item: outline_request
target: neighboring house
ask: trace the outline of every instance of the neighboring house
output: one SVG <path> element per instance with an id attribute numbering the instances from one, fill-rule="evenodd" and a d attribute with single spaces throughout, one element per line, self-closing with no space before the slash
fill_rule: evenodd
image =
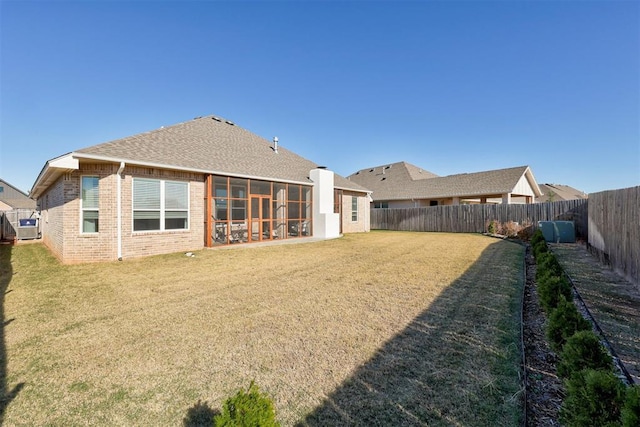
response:
<path id="1" fill-rule="evenodd" d="M 566 185 L 552 184 L 545 183 L 547 184 L 539 184 L 539 188 L 542 194 L 542 195 L 536 198 L 536 203 L 570 200 L 588 199 L 588 195 L 581 191 Z"/>
<path id="2" fill-rule="evenodd" d="M 372 191 L 373 207 L 380 208 L 396 208 L 462 204 L 467 203 L 533 203 L 534 198 L 542 195 L 530 168 L 526 166 L 472 173 L 459 174 L 441 177 L 418 167 L 405 162 L 389 164 L 363 169 L 349 176 L 348 179 Z"/>
<path id="3" fill-rule="evenodd" d="M 20 190 L 2 179 L 0 179 L 0 211 L 9 211 L 15 209 L 36 209 L 36 201 Z"/>
<path id="4" fill-rule="evenodd" d="M 332 238 L 344 233 L 369 231 L 369 190 L 277 145 L 277 137 L 272 143 L 222 118 L 209 116 L 75 151 L 48 161 L 34 183 L 31 193 L 41 210 L 41 231 L 44 242 L 62 262 L 100 261 L 192 250 L 207 247 L 305 237 Z"/>

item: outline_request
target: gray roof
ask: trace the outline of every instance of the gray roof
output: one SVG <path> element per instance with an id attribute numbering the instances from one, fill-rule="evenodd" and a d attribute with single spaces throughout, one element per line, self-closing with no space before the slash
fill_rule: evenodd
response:
<path id="1" fill-rule="evenodd" d="M 32 199 L 25 193 L 16 187 L 5 181 L 0 178 L 0 187 L 2 187 L 2 191 L 0 193 L 0 201 L 10 206 L 15 209 L 35 209 L 36 205 L 36 201 Z"/>
<path id="2" fill-rule="evenodd" d="M 266 179 L 280 181 L 310 183 L 309 170 L 317 168 L 317 164 L 279 146 L 276 154 L 271 142 L 222 118 L 214 116 L 207 116 L 170 126 L 78 150 L 74 154 L 106 158 L 129 163 L 152 164 L 173 169 Z M 366 188 L 335 173 L 334 185 L 338 188 L 366 192 Z"/>
<path id="3" fill-rule="evenodd" d="M 544 194 L 541 196 L 536 198 L 536 202 L 558 201 L 567 200 L 587 199 L 588 195 L 585 193 L 572 187 L 565 185 L 544 183 L 546 184 L 539 184 L 540 191 Z"/>
<path id="4" fill-rule="evenodd" d="M 396 163 L 363 169 L 349 176 L 348 179 L 372 190 L 373 201 L 392 200 L 425 199 L 437 199 L 455 197 L 468 197 L 492 195 L 499 195 L 512 192 L 524 174 L 528 172 L 533 180 L 533 177 L 528 166 L 524 166 L 479 172 L 458 174 L 440 177 L 430 172 L 405 162 Z"/>

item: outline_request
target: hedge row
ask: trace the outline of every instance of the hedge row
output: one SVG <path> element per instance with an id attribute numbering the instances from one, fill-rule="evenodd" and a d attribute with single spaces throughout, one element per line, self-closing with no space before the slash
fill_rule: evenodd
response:
<path id="1" fill-rule="evenodd" d="M 561 407 L 560 420 L 565 426 L 611 426 L 636 427 L 640 425 L 640 386 L 627 387 L 616 377 L 612 359 L 592 330 L 590 325 L 578 311 L 572 300 L 573 296 L 570 283 L 564 275 L 561 266 L 555 257 L 549 250 L 541 231 L 537 230 L 532 236 L 531 243 L 537 267 L 536 276 L 537 288 L 540 302 L 548 317 L 546 334 L 552 348 L 559 353 L 558 373 L 565 381 L 566 396 Z"/>

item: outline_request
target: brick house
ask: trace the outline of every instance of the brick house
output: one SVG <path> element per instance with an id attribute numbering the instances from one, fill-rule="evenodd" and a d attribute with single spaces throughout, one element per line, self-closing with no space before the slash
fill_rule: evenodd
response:
<path id="1" fill-rule="evenodd" d="M 535 197 L 542 195 L 530 167 L 526 166 L 444 176 L 439 176 L 405 161 L 362 169 L 347 177 L 352 182 L 365 187 L 372 191 L 373 208 L 398 208 L 484 203 L 533 203 Z"/>
<path id="2" fill-rule="evenodd" d="M 31 196 L 36 199 L 41 213 L 41 230 L 44 244 L 64 263 L 111 260 L 200 249 L 206 247 L 306 237 L 332 238 L 344 233 L 369 232 L 369 215 L 370 191 L 278 145 L 277 138 L 270 142 L 222 118 L 209 116 L 74 151 L 50 160 L 46 163 L 32 187 Z"/>

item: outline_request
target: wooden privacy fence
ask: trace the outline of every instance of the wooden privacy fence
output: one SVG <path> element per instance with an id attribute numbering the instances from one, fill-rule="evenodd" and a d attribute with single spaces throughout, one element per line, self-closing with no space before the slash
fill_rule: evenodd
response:
<path id="1" fill-rule="evenodd" d="M 589 220 L 588 241 L 590 251 L 612 266 L 640 288 L 640 186 L 629 188 L 589 194 L 588 216 Z"/>
<path id="2" fill-rule="evenodd" d="M 503 224 L 513 221 L 523 225 L 532 224 L 536 229 L 538 221 L 567 220 L 575 222 L 577 236 L 587 238 L 587 200 L 571 200 L 565 201 L 530 204 L 499 204 L 493 205 L 487 204 L 442 206 L 392 209 L 388 208 L 376 208 L 371 210 L 371 229 L 409 231 L 478 233 L 485 232 L 490 221 L 497 221 Z"/>

